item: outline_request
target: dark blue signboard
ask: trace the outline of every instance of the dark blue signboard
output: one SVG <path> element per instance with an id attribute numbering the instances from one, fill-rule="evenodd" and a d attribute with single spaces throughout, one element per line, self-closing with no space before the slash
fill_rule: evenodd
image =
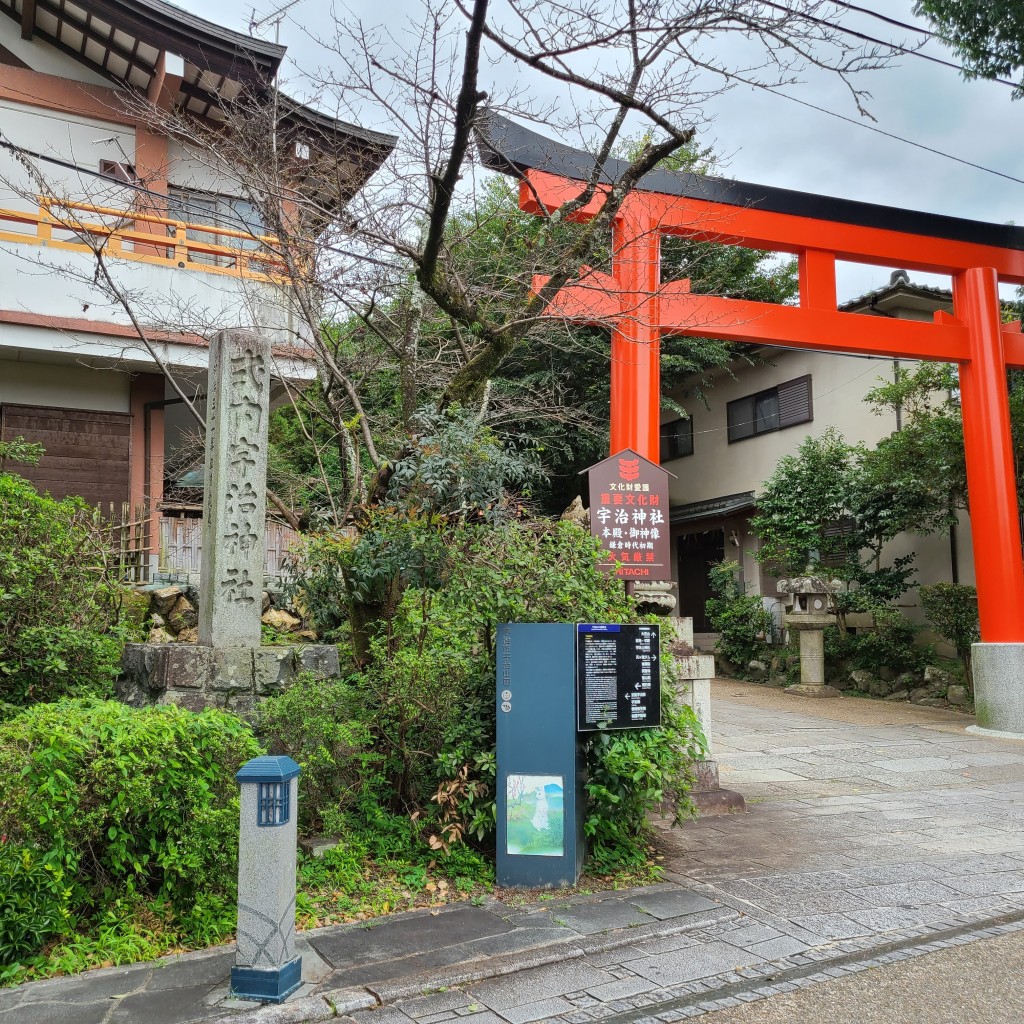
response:
<path id="1" fill-rule="evenodd" d="M 497 883 L 506 886 L 569 886 L 576 882 L 583 864 L 584 764 L 575 725 L 575 626 L 571 624 L 501 624 L 497 632 Z"/>

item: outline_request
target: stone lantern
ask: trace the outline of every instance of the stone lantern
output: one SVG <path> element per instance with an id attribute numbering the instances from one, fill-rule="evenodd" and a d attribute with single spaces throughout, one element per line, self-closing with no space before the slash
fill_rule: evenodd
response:
<path id="1" fill-rule="evenodd" d="M 785 627 L 799 631 L 800 655 L 800 683 L 787 687 L 785 692 L 812 697 L 838 697 L 839 691 L 825 684 L 824 671 L 824 629 L 835 623 L 831 596 L 842 586 L 839 580 L 826 580 L 808 573 L 808 575 L 787 580 L 780 580 L 777 586 L 778 593 L 788 596 L 789 609 L 784 618 Z"/>

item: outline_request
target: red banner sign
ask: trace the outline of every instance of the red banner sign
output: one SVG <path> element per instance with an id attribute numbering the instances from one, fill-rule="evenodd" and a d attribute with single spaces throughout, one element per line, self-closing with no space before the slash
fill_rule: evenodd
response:
<path id="1" fill-rule="evenodd" d="M 623 579 L 654 580 L 670 580 L 672 576 L 670 560 L 669 505 L 668 472 L 627 448 L 588 469 L 591 531 L 599 540 L 605 553 L 601 566 Z"/>

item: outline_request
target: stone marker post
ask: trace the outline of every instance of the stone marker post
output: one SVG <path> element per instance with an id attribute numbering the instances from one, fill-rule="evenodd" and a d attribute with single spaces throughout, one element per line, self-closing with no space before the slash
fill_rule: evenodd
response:
<path id="1" fill-rule="evenodd" d="M 745 800 L 739 792 L 720 788 L 718 764 L 714 756 L 712 734 L 711 681 L 715 674 L 713 655 L 696 654 L 693 649 L 693 619 L 674 617 L 668 621 L 678 637 L 672 648 L 676 664 L 682 701 L 691 707 L 705 736 L 707 759 L 693 764 L 695 783 L 689 795 L 699 814 L 707 816 L 745 811 Z"/>
<path id="2" fill-rule="evenodd" d="M 213 648 L 259 648 L 261 639 L 261 603 L 265 557 L 266 484 L 270 373 L 270 341 L 250 331 L 232 330 L 219 333 L 211 344 L 208 387 L 204 503 L 199 614 L 199 643 Z"/>
<path id="3" fill-rule="evenodd" d="M 248 761 L 235 776 L 241 786 L 240 807 L 237 948 L 235 965 L 231 972 L 231 993 L 234 997 L 280 1003 L 301 985 L 301 957 L 295 949 L 297 802 L 299 765 L 287 756 L 261 756 Z"/>

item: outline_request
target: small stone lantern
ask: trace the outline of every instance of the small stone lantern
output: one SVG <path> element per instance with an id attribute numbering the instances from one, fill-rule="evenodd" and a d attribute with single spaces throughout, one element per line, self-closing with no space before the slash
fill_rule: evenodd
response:
<path id="1" fill-rule="evenodd" d="M 791 605 L 784 619 L 785 627 L 799 631 L 800 642 L 800 683 L 787 687 L 785 692 L 812 697 L 838 697 L 840 692 L 824 682 L 824 629 L 835 623 L 831 597 L 842 585 L 839 580 L 826 580 L 808 573 L 808 575 L 787 580 L 780 580 L 777 586 L 778 593 L 790 595 Z"/>
<path id="2" fill-rule="evenodd" d="M 235 965 L 231 971 L 231 995 L 238 998 L 281 1003 L 301 985 L 302 962 L 295 945 L 297 811 L 299 765 L 288 756 L 261 756 L 246 762 L 235 776 L 240 785 L 240 819 L 237 948 Z"/>

